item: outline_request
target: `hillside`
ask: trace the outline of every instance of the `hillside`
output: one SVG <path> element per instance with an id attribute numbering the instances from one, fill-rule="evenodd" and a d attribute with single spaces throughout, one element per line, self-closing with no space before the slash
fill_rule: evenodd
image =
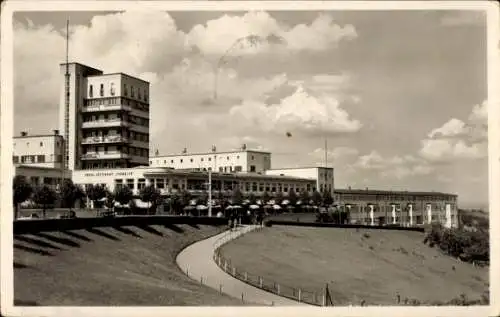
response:
<path id="1" fill-rule="evenodd" d="M 184 275 L 176 265 L 175 257 L 180 250 L 189 244 L 220 232 L 220 228 L 209 226 L 172 225 L 164 226 L 105 228 L 59 232 L 42 233 L 34 235 L 14 236 L 14 294 L 17 303 L 27 305 L 49 305 L 53 306 L 82 305 L 94 306 L 123 305 L 153 306 L 162 305 L 241 305 L 241 301 L 220 295 L 218 292 L 193 281 Z"/>
<path id="2" fill-rule="evenodd" d="M 423 244 L 423 233 L 382 230 L 296 227 L 274 226 L 261 231 L 248 234 L 224 246 L 221 251 L 238 269 L 273 280 L 280 284 L 312 291 L 320 292 L 328 282 L 335 305 L 359 304 L 363 300 L 368 304 L 395 305 L 398 293 L 401 298 L 417 299 L 421 301 L 447 301 L 464 293 L 470 298 L 479 298 L 488 288 L 488 270 L 459 262 Z M 248 256 L 250 249 L 252 256 Z"/>

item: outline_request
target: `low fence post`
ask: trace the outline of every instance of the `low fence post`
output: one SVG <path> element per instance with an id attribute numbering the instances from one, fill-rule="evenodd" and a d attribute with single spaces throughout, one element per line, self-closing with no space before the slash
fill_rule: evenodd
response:
<path id="1" fill-rule="evenodd" d="M 242 302 L 244 302 L 244 295 L 242 292 L 241 297 Z"/>
<path id="2" fill-rule="evenodd" d="M 302 296 L 301 297 L 302 293 L 300 287 L 298 290 L 298 301 L 301 302 L 301 298 Z"/>
<path id="3" fill-rule="evenodd" d="M 263 281 L 262 277 L 259 276 L 259 285 L 261 289 L 263 286 Z"/>
<path id="4" fill-rule="evenodd" d="M 245 281 L 248 281 L 248 273 L 246 272 L 244 273 L 245 279 Z"/>
<path id="5" fill-rule="evenodd" d="M 232 270 L 233 276 L 237 277 L 236 276 L 236 269 L 234 266 Z"/>
<path id="6" fill-rule="evenodd" d="M 203 284 L 203 277 L 200 277 L 200 283 Z"/>
<path id="7" fill-rule="evenodd" d="M 227 272 L 227 263 L 228 265 L 227 260 L 223 263 L 225 263 L 224 266 L 224 271 Z"/>
<path id="8" fill-rule="evenodd" d="M 219 287 L 220 294 L 222 294 L 222 284 L 220 284 Z"/>
<path id="9" fill-rule="evenodd" d="M 281 285 L 277 284 L 277 294 L 280 295 L 280 286 Z"/>

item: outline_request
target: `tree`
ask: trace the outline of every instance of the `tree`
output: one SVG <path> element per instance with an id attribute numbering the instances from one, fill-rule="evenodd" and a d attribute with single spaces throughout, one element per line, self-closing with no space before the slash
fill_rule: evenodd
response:
<path id="1" fill-rule="evenodd" d="M 45 185 L 44 186 L 38 187 L 34 192 L 33 199 L 35 203 L 42 206 L 43 214 L 43 218 L 45 218 L 46 214 L 46 209 L 53 207 L 54 204 L 57 199 L 57 195 L 55 191 L 49 187 Z"/>
<path id="2" fill-rule="evenodd" d="M 236 187 L 232 192 L 231 201 L 233 205 L 241 205 L 243 202 L 243 195 L 239 188 L 240 187 Z"/>
<path id="3" fill-rule="evenodd" d="M 289 203 L 291 206 L 295 206 L 297 204 L 298 198 L 298 197 L 295 191 L 291 189 L 287 196 L 288 201 L 289 199 Z"/>
<path id="4" fill-rule="evenodd" d="M 323 201 L 323 197 L 321 195 L 318 191 L 314 191 L 312 195 L 311 200 L 312 200 L 314 205 L 317 206 L 321 205 L 322 201 Z"/>
<path id="5" fill-rule="evenodd" d="M 70 212 L 74 206 L 76 201 L 79 199 L 83 198 L 84 196 L 83 190 L 78 186 L 73 183 L 71 179 L 64 179 L 60 191 L 60 197 L 64 208 L 69 208 Z"/>
<path id="6" fill-rule="evenodd" d="M 106 190 L 106 197 L 105 206 L 111 211 L 113 211 L 114 207 L 115 201 L 114 193 L 108 190 Z"/>
<path id="7" fill-rule="evenodd" d="M 106 197 L 107 193 L 106 187 L 102 185 L 98 184 L 94 184 L 96 185 L 90 185 L 90 186 L 86 188 L 86 194 L 89 200 L 91 200 L 94 204 L 94 209 L 97 202 Z"/>
<path id="8" fill-rule="evenodd" d="M 304 190 L 300 192 L 299 197 L 299 198 L 303 205 L 304 204 L 309 204 L 310 198 L 310 197 L 309 193 L 305 190 Z"/>
<path id="9" fill-rule="evenodd" d="M 162 200 L 161 194 L 159 190 L 154 187 L 153 185 L 151 185 L 144 187 L 140 192 L 140 199 L 145 202 L 149 203 L 149 208 L 148 213 L 152 215 L 152 210 L 156 209 L 157 206 L 161 204 Z"/>
<path id="10" fill-rule="evenodd" d="M 131 190 L 128 186 L 118 186 L 120 187 L 115 187 L 114 194 L 114 200 L 117 202 L 122 206 L 127 204 L 132 200 L 133 196 L 133 194 Z"/>
<path id="11" fill-rule="evenodd" d="M 257 198 L 254 193 L 250 193 L 247 197 L 248 200 L 250 205 L 256 204 L 257 200 Z"/>
<path id="12" fill-rule="evenodd" d="M 203 190 L 200 195 L 197 199 L 196 201 L 197 205 L 207 205 L 208 203 L 208 192 L 205 190 Z"/>
<path id="13" fill-rule="evenodd" d="M 262 203 L 265 204 L 269 202 L 271 198 L 268 192 L 266 190 L 262 195 Z"/>
<path id="14" fill-rule="evenodd" d="M 182 208 L 181 199 L 181 198 L 178 194 L 174 193 L 169 197 L 170 213 L 174 213 L 179 214 L 180 209 Z"/>
<path id="15" fill-rule="evenodd" d="M 284 198 L 284 196 L 282 192 L 280 191 L 278 191 L 275 196 L 274 198 L 275 202 L 275 204 L 279 205 L 283 202 Z"/>
<path id="16" fill-rule="evenodd" d="M 33 188 L 27 181 L 25 176 L 20 175 L 16 175 L 13 180 L 13 198 L 14 208 L 15 212 L 14 219 L 18 219 L 19 204 L 29 199 L 33 192 Z"/>
<path id="17" fill-rule="evenodd" d="M 334 200 L 332 196 L 330 191 L 324 189 L 322 197 L 322 201 L 324 205 L 329 206 L 333 204 Z"/>
<path id="18" fill-rule="evenodd" d="M 183 190 L 181 194 L 181 203 L 182 207 L 188 206 L 189 205 L 192 198 L 192 197 L 191 193 L 186 190 Z"/>

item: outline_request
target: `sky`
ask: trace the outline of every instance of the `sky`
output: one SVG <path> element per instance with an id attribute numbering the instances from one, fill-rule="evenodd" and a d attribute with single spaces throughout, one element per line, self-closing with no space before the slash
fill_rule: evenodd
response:
<path id="1" fill-rule="evenodd" d="M 272 152 L 272 168 L 325 165 L 325 139 L 327 140 L 328 166 L 335 168 L 335 187 L 440 191 L 458 194 L 461 207 L 484 206 L 488 200 L 487 131 L 486 18 L 482 13 L 469 11 L 327 11 L 177 12 L 145 11 L 141 12 L 23 12 L 14 14 L 15 134 L 28 130 L 29 134 L 47 133 L 56 128 L 60 86 L 59 63 L 64 62 L 66 18 L 70 19 L 70 60 L 101 69 L 106 73 L 122 72 L 151 81 L 151 154 L 157 149 L 161 155 L 180 153 L 184 147 L 190 152 L 210 151 L 212 144 L 220 151 L 237 149 L 244 143 L 247 148 Z"/>

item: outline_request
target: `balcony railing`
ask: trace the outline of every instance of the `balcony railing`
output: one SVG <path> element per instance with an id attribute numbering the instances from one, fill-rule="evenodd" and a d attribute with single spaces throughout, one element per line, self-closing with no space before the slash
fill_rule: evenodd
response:
<path id="1" fill-rule="evenodd" d="M 85 138 L 82 142 L 82 144 L 91 144 L 110 143 L 118 143 L 129 142 L 128 138 L 122 136 L 116 135 L 114 136 L 101 136 L 89 137 Z"/>
<path id="2" fill-rule="evenodd" d="M 117 152 L 105 152 L 107 153 L 101 152 L 95 152 L 91 153 L 83 154 L 81 157 L 82 160 L 90 160 L 111 159 L 126 159 L 130 158 L 130 155 L 125 153 Z"/>
<path id="3" fill-rule="evenodd" d="M 84 122 L 82 125 L 82 128 L 91 128 L 108 127 L 129 126 L 128 122 L 121 119 L 111 119 L 107 120 L 101 120 Z"/>
<path id="4" fill-rule="evenodd" d="M 128 105 L 119 104 L 115 104 L 109 105 L 110 104 L 106 105 L 98 105 L 86 106 L 82 108 L 82 112 L 88 113 L 91 112 L 112 111 L 119 110 L 131 111 L 132 107 Z"/>

